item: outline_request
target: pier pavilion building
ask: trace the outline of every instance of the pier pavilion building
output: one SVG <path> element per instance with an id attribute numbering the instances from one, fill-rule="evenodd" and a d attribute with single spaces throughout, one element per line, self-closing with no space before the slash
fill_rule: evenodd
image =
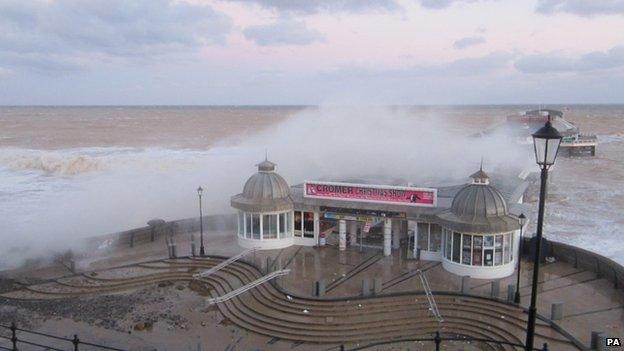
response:
<path id="1" fill-rule="evenodd" d="M 238 244 L 244 248 L 279 249 L 294 245 L 314 246 L 335 245 L 342 251 L 349 247 L 362 248 L 377 248 L 387 256 L 398 250 L 405 250 L 408 256 L 425 260 L 440 261 L 446 270 L 458 275 L 484 279 L 495 279 L 511 275 L 517 265 L 520 227 L 517 215 L 526 210 L 522 204 L 528 181 L 514 177 L 501 178 L 497 183 L 501 185 L 501 191 L 492 184 L 490 176 L 481 169 L 470 176 L 470 183 L 453 186 L 426 188 L 394 185 L 317 181 L 309 181 L 291 186 L 275 170 L 276 164 L 266 160 L 257 165 L 258 171 L 247 180 L 241 193 L 231 197 L 231 204 L 238 212 Z"/>

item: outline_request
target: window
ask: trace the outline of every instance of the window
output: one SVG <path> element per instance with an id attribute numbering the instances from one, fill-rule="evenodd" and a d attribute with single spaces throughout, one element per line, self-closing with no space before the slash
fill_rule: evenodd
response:
<path id="1" fill-rule="evenodd" d="M 440 251 L 441 247 L 441 232 L 442 230 L 440 226 L 434 223 L 430 224 L 430 231 L 429 250 L 432 251 L 436 251 L 434 252 Z"/>
<path id="2" fill-rule="evenodd" d="M 270 215 L 263 215 L 263 239 L 273 239 L 277 238 L 277 215 L 272 214 Z"/>
<path id="3" fill-rule="evenodd" d="M 244 229 L 245 213 L 243 212 L 238 212 L 238 235 L 242 237 L 244 237 Z"/>
<path id="4" fill-rule="evenodd" d="M 457 232 L 452 232 L 446 229 L 442 229 L 444 240 L 444 257 L 449 260 L 466 265 L 481 266 L 498 266 L 510 263 L 513 259 L 513 233 L 509 233 L 494 235 L 484 235 L 464 234 Z M 432 225 L 431 230 L 434 230 Z M 432 241 L 430 239 L 430 246 Z"/>
<path id="5" fill-rule="evenodd" d="M 427 223 L 417 223 L 417 232 L 418 238 L 417 243 L 417 247 L 421 249 L 422 250 L 428 250 L 429 232 L 429 224 Z"/>
<path id="6" fill-rule="evenodd" d="M 286 225 L 286 213 L 280 213 L 278 223 L 279 221 L 279 238 L 284 238 L 286 230 L 285 231 Z"/>
<path id="7" fill-rule="evenodd" d="M 294 235 L 298 237 L 302 237 L 302 227 L 303 223 L 302 216 L 302 212 L 300 211 L 295 211 L 294 214 Z"/>
<path id="8" fill-rule="evenodd" d="M 503 257 L 505 265 L 511 261 L 511 250 L 510 241 L 511 243 L 510 233 L 507 233 L 503 235 L 503 241 L 504 239 L 503 246 Z"/>
<path id="9" fill-rule="evenodd" d="M 452 260 L 455 262 L 460 263 L 461 249 L 461 234 L 457 232 L 453 232 L 453 241 Z"/>
<path id="10" fill-rule="evenodd" d="M 471 261 L 472 241 L 472 235 L 463 234 L 462 237 L 462 263 L 467 265 L 471 265 Z"/>
<path id="11" fill-rule="evenodd" d="M 249 239 L 251 238 L 252 228 L 252 214 L 248 213 L 245 213 L 245 228 L 246 232 L 245 233 L 245 237 Z"/>
<path id="12" fill-rule="evenodd" d="M 449 260 L 451 260 L 452 240 L 451 233 L 452 232 L 445 230 L 445 257 Z"/>
<path id="13" fill-rule="evenodd" d="M 252 214 L 252 235 L 253 239 L 260 240 L 260 215 L 258 214 Z"/>
<path id="14" fill-rule="evenodd" d="M 503 235 L 496 235 L 495 238 L 495 250 L 494 261 L 494 265 L 501 265 L 503 261 L 502 260 L 503 255 L 502 251 L 503 245 Z"/>
<path id="15" fill-rule="evenodd" d="M 304 228 L 304 237 L 309 238 L 314 238 L 314 213 L 312 212 L 303 212 L 304 216 L 303 226 Z"/>
<path id="16" fill-rule="evenodd" d="M 494 240 L 492 235 L 488 235 L 484 237 L 484 247 L 493 247 L 494 245 Z"/>
<path id="17" fill-rule="evenodd" d="M 475 235 L 473 238 L 473 265 L 479 266 L 483 265 L 482 260 L 482 247 L 483 237 L 479 235 Z"/>

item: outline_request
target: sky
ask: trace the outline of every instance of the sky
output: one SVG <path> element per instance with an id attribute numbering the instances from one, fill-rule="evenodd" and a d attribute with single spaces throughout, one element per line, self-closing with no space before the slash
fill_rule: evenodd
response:
<path id="1" fill-rule="evenodd" d="M 355 103 L 425 105 L 436 104 L 579 103 L 624 103 L 624 0 L 0 0 L 0 105 L 306 105 Z"/>

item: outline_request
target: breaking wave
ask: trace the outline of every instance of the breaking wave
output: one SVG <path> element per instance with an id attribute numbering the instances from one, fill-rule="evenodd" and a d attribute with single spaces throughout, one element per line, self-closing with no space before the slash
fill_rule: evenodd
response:
<path id="1" fill-rule="evenodd" d="M 100 169 L 102 166 L 101 162 L 97 158 L 87 155 L 64 155 L 59 153 L 35 151 L 27 153 L 17 154 L 8 157 L 5 155 L 0 156 L 0 163 L 10 169 L 17 171 L 30 170 L 41 171 L 47 174 L 59 176 L 70 176 L 93 171 Z"/>

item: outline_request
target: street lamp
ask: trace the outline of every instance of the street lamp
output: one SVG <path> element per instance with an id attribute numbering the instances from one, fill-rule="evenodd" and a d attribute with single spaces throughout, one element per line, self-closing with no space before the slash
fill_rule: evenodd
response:
<path id="1" fill-rule="evenodd" d="M 518 218 L 520 226 L 520 230 L 518 254 L 517 279 L 515 296 L 514 301 L 516 304 L 520 304 L 521 300 L 520 299 L 520 282 L 521 260 L 522 256 L 523 234 L 523 228 L 526 221 L 525 214 L 521 213 Z"/>
<path id="2" fill-rule="evenodd" d="M 554 164 L 562 137 L 557 130 L 551 125 L 550 116 L 548 116 L 548 120 L 545 125 L 533 134 L 534 148 L 536 159 L 536 163 L 541 167 L 540 191 L 535 252 L 531 296 L 531 301 L 529 309 L 528 325 L 527 329 L 526 346 L 525 350 L 529 351 L 533 350 L 536 315 L 537 286 L 538 282 L 539 264 L 541 253 L 542 227 L 543 227 L 544 209 L 548 171 L 550 167 Z"/>
<path id="3" fill-rule="evenodd" d="M 203 225 L 202 204 L 202 200 L 201 202 L 203 190 L 201 186 L 197 188 L 197 192 L 199 197 L 199 202 L 200 222 L 200 256 L 205 256 L 205 251 L 203 241 Z"/>

